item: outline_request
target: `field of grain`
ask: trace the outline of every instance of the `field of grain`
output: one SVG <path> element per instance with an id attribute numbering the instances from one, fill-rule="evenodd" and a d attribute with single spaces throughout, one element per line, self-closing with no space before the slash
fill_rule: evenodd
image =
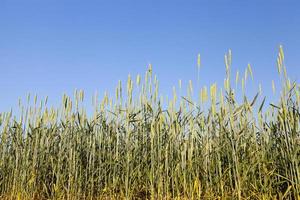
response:
<path id="1" fill-rule="evenodd" d="M 168 99 L 158 93 L 159 81 L 152 71 L 151 65 L 144 76 L 128 77 L 127 85 L 119 82 L 114 95 L 105 94 L 102 100 L 93 98 L 94 113 L 89 115 L 81 105 L 84 98 L 84 92 L 80 90 L 74 91 L 74 98 L 64 95 L 60 107 L 47 107 L 47 98 L 38 101 L 36 97 L 28 97 L 28 102 L 34 102 L 29 106 L 20 102 L 19 106 L 21 111 L 19 115 L 15 115 L 11 112 L 0 113 L 0 199 L 148 199 L 300 199 L 300 85 L 288 78 L 282 47 L 280 47 L 277 62 L 278 72 L 282 85 L 276 87 L 273 81 L 273 90 L 281 97 L 273 104 L 266 101 L 261 89 L 249 98 L 245 89 L 246 80 L 253 78 L 251 66 L 247 67 L 243 75 L 231 71 L 231 50 L 225 56 L 226 75 L 223 86 L 212 85 L 195 91 L 191 80 L 186 95 L 180 95 L 184 90 L 180 82 L 173 90 L 173 96 Z M 201 66 L 200 54 L 198 60 L 198 71 Z M 235 100 L 237 95 L 242 96 L 242 101 Z"/>

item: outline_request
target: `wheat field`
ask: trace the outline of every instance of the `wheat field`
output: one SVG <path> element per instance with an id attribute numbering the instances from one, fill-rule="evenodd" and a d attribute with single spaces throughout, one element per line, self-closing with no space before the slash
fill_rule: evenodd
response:
<path id="1" fill-rule="evenodd" d="M 247 79 L 253 79 L 252 68 L 248 65 L 243 75 L 231 72 L 231 50 L 225 56 L 226 77 L 222 86 L 215 84 L 195 91 L 191 80 L 185 95 L 179 95 L 183 89 L 181 81 L 173 90 L 173 97 L 167 98 L 159 93 L 159 82 L 150 65 L 144 76 L 128 77 L 127 84 L 118 83 L 114 94 L 105 93 L 104 99 L 93 98 L 93 113 L 89 114 L 82 105 L 85 93 L 81 90 L 75 90 L 73 98 L 64 94 L 60 106 L 54 107 L 47 106 L 47 98 L 39 100 L 28 95 L 26 103 L 19 102 L 20 114 L 16 115 L 11 112 L 1 112 L 0 120 L 0 199 L 7 199 L 132 199 L 286 199 L 300 199 L 300 85 L 288 78 L 282 47 L 280 45 L 277 61 L 277 65 L 281 86 L 277 86 L 272 82 L 273 91 L 280 95 L 276 103 L 268 103 L 260 87 L 255 95 L 247 96 L 245 85 Z M 200 54 L 198 55 L 198 81 L 201 64 Z M 240 102 L 236 99 L 238 95 L 242 97 Z"/>

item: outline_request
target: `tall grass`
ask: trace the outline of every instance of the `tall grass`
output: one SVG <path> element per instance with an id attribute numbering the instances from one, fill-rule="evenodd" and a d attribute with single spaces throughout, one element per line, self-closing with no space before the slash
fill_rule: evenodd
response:
<path id="1" fill-rule="evenodd" d="M 75 91 L 74 99 L 64 94 L 60 108 L 48 108 L 46 99 L 39 102 L 34 98 L 32 106 L 25 106 L 20 102 L 21 115 L 15 117 L 12 112 L 0 113 L 0 194 L 2 199 L 300 199 L 300 133 L 299 84 L 289 81 L 284 63 L 284 54 L 280 46 L 277 63 L 278 70 L 282 83 L 278 104 L 267 104 L 261 90 L 251 99 L 245 95 L 244 86 L 249 76 L 253 77 L 250 64 L 246 69 L 245 77 L 239 77 L 239 72 L 231 81 L 231 52 L 225 55 L 226 76 L 223 87 L 218 88 L 216 84 L 202 88 L 199 92 L 194 89 L 191 81 L 186 96 L 177 96 L 178 91 L 173 87 L 173 97 L 169 99 L 164 98 L 158 94 L 158 79 L 152 73 L 151 65 L 142 80 L 139 74 L 135 80 L 129 76 L 126 88 L 120 82 L 113 96 L 105 95 L 101 102 L 95 97 L 92 102 L 95 108 L 92 116 L 88 116 L 81 104 L 84 98 L 84 91 Z M 231 87 L 232 82 L 237 85 L 242 84 L 243 91 L 239 93 Z M 238 93 L 243 96 L 242 102 L 236 101 Z M 198 101 L 193 98 L 199 93 Z M 31 102 L 30 95 L 27 102 Z M 198 64 L 200 68 L 200 55 Z"/>

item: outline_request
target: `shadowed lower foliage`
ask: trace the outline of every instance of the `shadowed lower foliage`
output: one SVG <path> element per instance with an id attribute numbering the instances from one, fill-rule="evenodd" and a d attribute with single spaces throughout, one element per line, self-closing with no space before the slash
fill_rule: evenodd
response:
<path id="1" fill-rule="evenodd" d="M 299 85 L 290 81 L 287 77 L 282 47 L 278 55 L 278 70 L 282 84 L 281 90 L 273 90 L 281 93 L 278 103 L 267 104 L 261 90 L 251 99 L 245 95 L 245 84 L 248 74 L 252 76 L 250 64 L 246 70 L 245 75 L 240 82 L 238 73 L 235 79 L 237 85 L 242 84 L 241 89 L 232 89 L 230 76 L 231 52 L 225 55 L 226 75 L 223 89 L 218 89 L 215 83 L 208 89 L 204 87 L 195 91 L 190 80 L 187 95 L 178 97 L 175 88 L 170 99 L 158 95 L 158 79 L 152 75 L 151 65 L 142 80 L 139 74 L 134 82 L 129 75 L 126 90 L 122 91 L 122 83 L 118 85 L 114 99 L 105 93 L 103 101 L 93 98 L 94 112 L 89 118 L 81 104 L 84 98 L 84 91 L 75 91 L 73 100 L 64 94 L 60 108 L 48 108 L 46 99 L 38 103 L 35 96 L 33 105 L 23 106 L 20 101 L 21 116 L 13 116 L 12 112 L 0 114 L 0 194 L 2 199 L 300 199 L 300 131 L 299 127 L 300 111 Z M 239 93 L 243 100 L 239 104 L 237 97 Z M 200 68 L 200 55 L 197 61 Z M 179 93 L 182 93 L 180 80 Z"/>

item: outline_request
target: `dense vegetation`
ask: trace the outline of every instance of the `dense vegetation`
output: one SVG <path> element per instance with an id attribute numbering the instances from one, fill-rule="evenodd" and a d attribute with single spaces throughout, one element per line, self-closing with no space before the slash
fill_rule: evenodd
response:
<path id="1" fill-rule="evenodd" d="M 94 113 L 89 116 L 81 105 L 84 98 L 84 91 L 75 91 L 73 99 L 64 94 L 60 108 L 47 107 L 47 98 L 39 102 L 34 98 L 33 105 L 25 106 L 20 102 L 21 113 L 16 116 L 9 112 L 0 114 L 0 194 L 2 199 L 247 199 L 300 199 L 300 194 L 300 109 L 299 84 L 290 81 L 287 75 L 282 48 L 280 48 L 277 63 L 278 70 L 282 84 L 278 103 L 267 103 L 261 91 L 249 98 L 244 90 L 246 79 L 253 75 L 249 64 L 242 79 L 237 73 L 235 80 L 231 81 L 231 52 L 225 55 L 226 77 L 222 89 L 213 84 L 210 88 L 203 87 L 200 91 L 195 91 L 190 80 L 187 95 L 177 97 L 176 92 L 181 89 L 181 81 L 177 91 L 174 87 L 173 97 L 169 99 L 160 96 L 158 92 L 158 81 L 150 66 L 143 79 L 138 75 L 135 81 L 128 77 L 127 87 L 124 91 L 120 82 L 113 97 L 105 94 L 103 100 L 94 99 Z M 234 81 L 242 89 L 233 89 Z M 236 98 L 239 93 L 243 100 L 239 103 Z M 200 68 L 200 56 L 197 64 Z"/>

